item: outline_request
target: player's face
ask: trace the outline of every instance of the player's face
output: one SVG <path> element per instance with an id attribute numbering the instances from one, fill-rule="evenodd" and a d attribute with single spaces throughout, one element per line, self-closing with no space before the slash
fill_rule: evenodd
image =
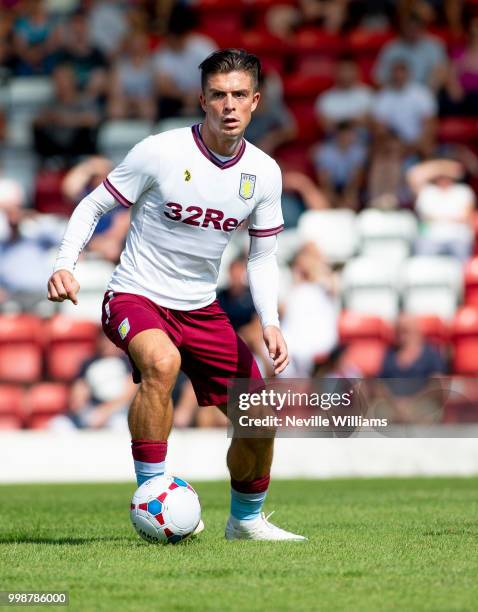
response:
<path id="1" fill-rule="evenodd" d="M 240 137 L 251 120 L 251 113 L 256 109 L 260 96 L 259 92 L 254 92 L 252 78 L 249 73 L 242 71 L 234 71 L 229 73 L 221 73 L 210 75 L 205 90 L 200 97 L 201 106 L 206 114 L 206 120 L 209 128 L 216 136 L 229 137 Z"/>

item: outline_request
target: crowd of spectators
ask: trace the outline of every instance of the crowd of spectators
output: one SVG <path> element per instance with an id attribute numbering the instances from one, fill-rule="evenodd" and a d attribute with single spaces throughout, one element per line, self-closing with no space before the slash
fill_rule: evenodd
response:
<path id="1" fill-rule="evenodd" d="M 51 250 L 59 244 L 67 215 L 78 201 L 107 175 L 113 162 L 99 154 L 98 135 L 101 126 L 117 120 L 143 120 L 151 124 L 167 118 L 195 118 L 200 116 L 198 64 L 219 46 L 246 46 L 248 33 L 260 35 L 283 54 L 252 47 L 264 61 L 260 105 L 246 133 L 246 138 L 279 161 L 283 171 L 283 206 L 286 229 L 296 229 L 305 211 L 346 210 L 356 213 L 370 207 L 385 210 L 412 210 L 421 226 L 412 251 L 419 255 L 448 255 L 463 263 L 474 253 L 475 188 L 478 183 L 478 16 L 464 0 L 404 0 L 377 2 L 373 0 L 301 0 L 278 3 L 249 0 L 232 8 L 224 2 L 209 3 L 209 13 L 201 12 L 201 0 L 186 2 L 142 0 L 0 0 L 0 92 L 14 80 L 47 76 L 53 87 L 53 99 L 37 109 L 30 122 L 36 173 L 60 172 L 65 216 L 56 218 L 36 212 L 34 198 L 0 166 L 0 311 L 6 313 L 18 311 L 51 314 L 44 302 L 44 288 L 51 264 Z M 295 248 L 288 259 L 291 287 L 280 303 L 283 328 L 292 355 L 289 375 L 308 376 L 328 362 L 339 344 L 340 268 L 327 260 L 319 245 L 306 243 Z M 71 391 L 69 412 L 55 426 L 91 427 L 116 426 L 132 389 L 126 384 L 115 394 L 98 388 L 98 376 L 110 371 L 119 377 L 127 372 L 118 355 L 110 354 L 100 341 L 97 355 L 82 365 Z M 245 251 L 230 263 L 228 281 L 217 297 L 235 326 L 253 349 L 264 375 L 271 374 L 247 282 Z M 118 259 L 128 227 L 128 212 L 119 207 L 100 220 L 86 254 L 114 264 Z M 197 408 L 190 383 L 181 378 L 176 388 L 176 425 L 224 425 L 223 416 Z M 475 119 L 472 138 L 441 138 L 440 125 L 449 118 Z M 346 41 L 359 34 L 381 42 L 363 59 L 352 52 Z M 447 370 L 428 350 L 422 353 L 416 348 L 397 353 L 399 362 L 408 363 L 408 354 L 431 363 L 433 374 Z M 0 141 L 8 151 L 10 110 L 0 96 Z M 341 354 L 332 367 L 360 375 L 360 368 Z M 297 106 L 297 92 L 290 86 L 299 75 L 310 85 Z M 399 338 L 415 325 L 408 319 L 400 319 Z M 313 33 L 324 37 L 322 43 L 303 45 Z M 395 361 L 388 353 L 381 369 L 385 373 Z M 243 27 L 245 31 L 231 29 L 232 17 Z"/>

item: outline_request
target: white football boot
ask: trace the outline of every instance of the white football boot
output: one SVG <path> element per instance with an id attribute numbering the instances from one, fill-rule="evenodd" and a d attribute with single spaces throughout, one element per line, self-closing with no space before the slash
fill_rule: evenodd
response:
<path id="1" fill-rule="evenodd" d="M 228 540 L 236 540 L 240 539 L 251 540 L 274 541 L 283 541 L 287 540 L 294 541 L 306 541 L 307 538 L 284 530 L 274 525 L 268 521 L 273 512 L 266 516 L 263 512 L 257 519 L 247 520 L 239 520 L 232 516 L 229 517 L 225 531 L 225 538 Z"/>

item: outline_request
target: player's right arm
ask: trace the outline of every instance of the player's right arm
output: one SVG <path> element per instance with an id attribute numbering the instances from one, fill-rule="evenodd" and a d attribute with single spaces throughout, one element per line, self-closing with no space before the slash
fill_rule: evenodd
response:
<path id="1" fill-rule="evenodd" d="M 75 209 L 70 219 L 58 253 L 53 272 L 48 282 L 48 299 L 57 302 L 61 302 L 68 299 L 77 304 L 77 294 L 79 290 L 79 285 L 74 276 L 74 270 L 80 254 L 90 239 L 101 216 L 114 208 L 118 204 L 128 208 L 136 202 L 143 192 L 151 187 L 153 180 L 147 169 L 150 156 L 150 138 L 146 138 L 135 146 L 126 157 L 108 176 L 105 181 L 82 200 Z"/>

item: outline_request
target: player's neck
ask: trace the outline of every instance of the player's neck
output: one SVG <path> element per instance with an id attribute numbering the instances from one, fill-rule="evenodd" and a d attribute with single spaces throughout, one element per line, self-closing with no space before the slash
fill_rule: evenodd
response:
<path id="1" fill-rule="evenodd" d="M 201 136 L 204 143 L 209 150 L 220 155 L 233 157 L 237 153 L 242 141 L 242 135 L 229 138 L 218 138 L 209 128 L 206 121 L 201 125 Z"/>

